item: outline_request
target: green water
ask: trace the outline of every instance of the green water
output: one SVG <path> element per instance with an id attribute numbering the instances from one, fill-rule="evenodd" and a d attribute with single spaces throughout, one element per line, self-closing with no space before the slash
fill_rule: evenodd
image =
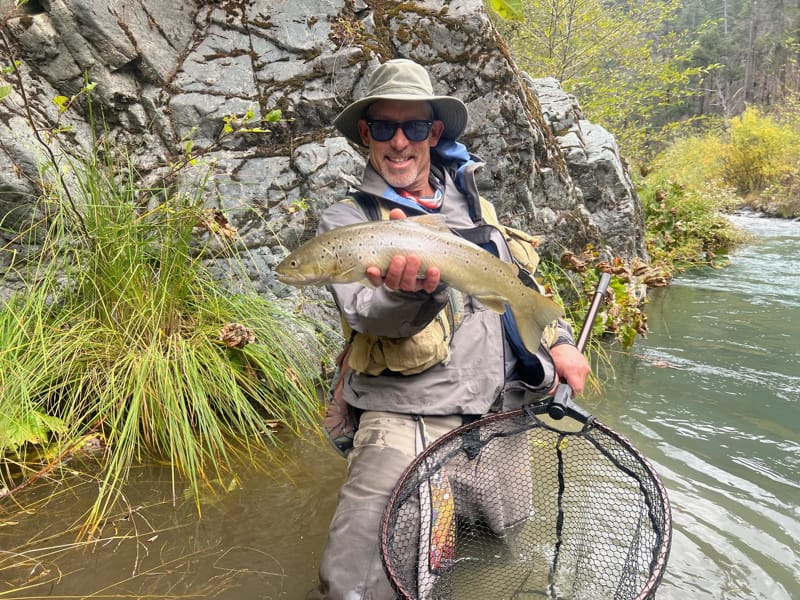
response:
<path id="1" fill-rule="evenodd" d="M 800 223 L 754 218 L 738 220 L 760 238 L 733 255 L 730 268 L 681 276 L 670 288 L 653 292 L 647 311 L 651 328 L 646 340 L 637 343 L 633 355 L 614 356 L 616 378 L 605 399 L 592 410 L 606 423 L 627 436 L 655 466 L 669 492 L 673 512 L 674 536 L 668 569 L 658 593 L 658 599 L 787 599 L 800 597 L 800 341 L 800 275 L 796 267 L 800 251 Z"/>
<path id="2" fill-rule="evenodd" d="M 608 383 L 604 398 L 585 405 L 596 417 L 628 438 L 655 466 L 669 492 L 674 521 L 672 551 L 657 597 L 661 600 L 782 599 L 800 598 L 800 331 L 800 275 L 795 265 L 800 254 L 800 223 L 762 219 L 741 220 L 759 238 L 736 253 L 727 269 L 683 275 L 667 289 L 653 291 L 647 310 L 651 332 L 629 354 L 613 353 L 614 379 Z M 289 451 L 297 458 L 271 477 L 243 465 L 231 493 L 206 503 L 200 520 L 191 501 L 179 488 L 175 502 L 168 470 L 152 465 L 134 469 L 127 497 L 128 508 L 109 520 L 98 541 L 74 548 L 74 533 L 63 533 L 79 521 L 98 484 L 78 477 L 67 485 L 41 486 L 37 495 L 55 494 L 49 504 L 37 504 L 27 495 L 23 513 L 7 501 L 0 502 L 0 598 L 138 598 L 301 599 L 315 581 L 317 565 L 344 471 L 344 461 L 322 442 L 289 440 Z"/>

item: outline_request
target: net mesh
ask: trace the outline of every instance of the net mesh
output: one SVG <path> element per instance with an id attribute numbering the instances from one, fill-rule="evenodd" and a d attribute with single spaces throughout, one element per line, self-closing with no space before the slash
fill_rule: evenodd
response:
<path id="1" fill-rule="evenodd" d="M 457 429 L 431 444 L 412 464 L 397 485 L 384 513 L 381 536 L 384 566 L 400 598 L 429 599 L 484 600 L 557 598 L 561 599 L 652 598 L 666 565 L 671 535 L 670 511 L 666 491 L 648 462 L 626 439 L 594 420 L 584 424 L 567 417 L 556 428 L 529 411 L 521 410 L 482 419 Z"/>

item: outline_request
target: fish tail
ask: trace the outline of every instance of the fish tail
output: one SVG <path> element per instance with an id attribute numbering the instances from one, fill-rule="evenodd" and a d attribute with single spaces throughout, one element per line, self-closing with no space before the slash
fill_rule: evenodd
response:
<path id="1" fill-rule="evenodd" d="M 531 294 L 526 294 L 523 299 L 509 306 L 515 320 L 523 343 L 530 353 L 535 353 L 539 347 L 544 329 L 563 314 L 562 308 L 555 302 L 545 296 L 531 290 Z"/>

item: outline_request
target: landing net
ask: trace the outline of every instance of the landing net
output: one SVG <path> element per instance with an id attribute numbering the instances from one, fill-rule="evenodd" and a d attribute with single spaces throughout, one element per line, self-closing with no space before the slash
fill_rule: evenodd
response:
<path id="1" fill-rule="evenodd" d="M 642 599 L 653 597 L 665 569 L 671 541 L 671 515 L 666 491 L 652 466 L 625 438 L 590 417 L 582 421 L 570 416 L 555 422 L 543 416 L 547 408 L 531 406 L 519 410 L 487 417 L 458 428 L 431 444 L 408 468 L 396 486 L 382 519 L 381 542 L 385 569 L 400 598 L 426 600 Z"/>

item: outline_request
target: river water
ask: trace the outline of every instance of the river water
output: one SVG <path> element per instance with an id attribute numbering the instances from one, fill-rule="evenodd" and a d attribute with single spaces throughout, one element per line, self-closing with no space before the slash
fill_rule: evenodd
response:
<path id="1" fill-rule="evenodd" d="M 730 267 L 681 275 L 669 288 L 652 291 L 647 311 L 651 331 L 628 353 L 611 351 L 613 370 L 601 399 L 585 399 L 584 407 L 627 438 L 652 462 L 668 491 L 673 511 L 673 543 L 668 567 L 657 595 L 660 600 L 800 599 L 800 343 L 800 274 L 796 266 L 800 251 L 800 223 L 762 218 L 738 218 L 738 222 L 757 236 L 755 240 L 732 255 Z M 243 465 L 236 479 L 220 482 L 231 491 L 221 496 L 205 498 L 200 520 L 190 496 L 171 487 L 169 470 L 152 465 L 133 469 L 124 509 L 108 521 L 97 542 L 75 546 L 75 529 L 98 484 L 76 473 L 66 484 L 44 485 L 22 499 L 25 511 L 0 503 L 0 598 L 218 598 L 226 600 L 301 599 L 315 581 L 317 565 L 346 465 L 321 439 L 286 440 L 290 460 L 270 476 Z"/>
<path id="2" fill-rule="evenodd" d="M 786 600 L 800 597 L 800 272 L 796 266 L 800 253 L 800 223 L 781 220 L 738 217 L 737 222 L 758 238 L 732 255 L 730 267 L 682 275 L 668 288 L 654 291 L 647 309 L 650 331 L 645 341 L 637 341 L 633 353 L 613 358 L 617 380 L 607 386 L 605 400 L 591 410 L 603 421 L 625 435 L 651 460 L 668 490 L 673 509 L 674 535 L 668 570 L 658 591 L 658 599 L 743 599 Z"/>

